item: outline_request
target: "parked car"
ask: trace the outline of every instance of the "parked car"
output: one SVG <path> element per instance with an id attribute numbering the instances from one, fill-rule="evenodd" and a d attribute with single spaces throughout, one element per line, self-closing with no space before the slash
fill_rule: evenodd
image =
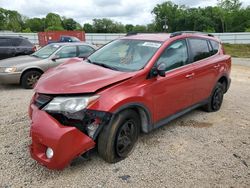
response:
<path id="1" fill-rule="evenodd" d="M 36 49 L 35 45 L 34 45 L 27 39 L 23 37 L 4 36 L 0 36 L 0 60 L 3 59 L 21 55 L 28 55 L 33 53 Z"/>
<path id="2" fill-rule="evenodd" d="M 83 58 L 88 56 L 96 50 L 95 46 L 85 43 L 54 43 L 46 46 L 40 49 L 34 53 L 30 55 L 15 57 L 3 60 L 0 61 L 0 83 L 5 84 L 21 84 L 22 88 L 30 89 L 34 86 L 42 74 L 50 68 L 54 67 L 65 62 L 71 58 L 75 57 L 79 57 Z"/>
<path id="3" fill-rule="evenodd" d="M 49 45 L 51 43 L 59 43 L 64 42 L 62 43 L 67 42 L 81 42 L 77 37 L 69 36 L 61 36 L 59 40 L 57 41 L 49 41 Z"/>
<path id="4" fill-rule="evenodd" d="M 38 82 L 35 88 L 35 94 L 32 99 L 29 110 L 29 114 L 32 120 L 30 133 L 32 140 L 30 147 L 31 156 L 40 163 L 51 169 L 62 169 L 74 158 L 83 154 L 96 147 L 100 156 L 108 162 L 113 163 L 124 159 L 132 152 L 140 132 L 147 133 L 198 107 L 202 107 L 209 112 L 214 112 L 219 110 L 222 104 L 223 96 L 227 91 L 230 85 L 231 56 L 225 55 L 221 42 L 211 35 L 200 33 L 177 32 L 172 34 L 134 34 L 114 41 L 97 50 L 84 61 L 77 59 L 52 69 L 45 73 Z"/>

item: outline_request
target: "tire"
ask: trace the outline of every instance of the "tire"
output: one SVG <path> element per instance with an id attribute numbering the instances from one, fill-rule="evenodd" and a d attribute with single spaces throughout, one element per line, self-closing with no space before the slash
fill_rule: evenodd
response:
<path id="1" fill-rule="evenodd" d="M 29 71 L 25 73 L 24 74 L 21 79 L 21 86 L 26 89 L 32 89 L 35 85 L 38 80 L 42 74 L 41 72 L 37 71 Z"/>
<path id="2" fill-rule="evenodd" d="M 224 88 L 223 84 L 222 84 L 218 82 L 215 87 L 213 91 L 211 97 L 210 95 L 208 103 L 204 106 L 203 107 L 204 110 L 208 112 L 213 112 L 218 111 L 221 107 L 223 100 L 224 92 Z"/>
<path id="3" fill-rule="evenodd" d="M 135 147 L 136 143 L 138 139 L 140 127 L 140 120 L 139 116 L 136 111 L 129 109 L 124 111 L 120 113 L 115 117 L 113 122 L 105 127 L 104 127 L 99 136 L 98 141 L 98 152 L 101 157 L 106 161 L 110 163 L 114 163 L 124 159 L 125 158 L 130 155 Z"/>

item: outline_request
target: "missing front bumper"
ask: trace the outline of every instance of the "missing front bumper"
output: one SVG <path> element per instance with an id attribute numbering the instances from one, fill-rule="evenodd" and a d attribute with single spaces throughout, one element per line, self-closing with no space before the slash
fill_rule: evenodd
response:
<path id="1" fill-rule="evenodd" d="M 33 106 L 32 113 L 32 120 L 31 131 L 32 143 L 30 146 L 30 151 L 32 158 L 33 158 L 40 163 L 50 169 L 62 169 L 66 167 L 70 162 L 73 159 L 95 147 L 95 143 L 94 140 L 79 130 L 75 127 L 68 126 L 64 126 L 57 121 L 47 113 L 38 109 L 37 107 Z M 53 148 L 54 154 L 52 158 L 48 159 L 45 154 L 48 147 Z"/>

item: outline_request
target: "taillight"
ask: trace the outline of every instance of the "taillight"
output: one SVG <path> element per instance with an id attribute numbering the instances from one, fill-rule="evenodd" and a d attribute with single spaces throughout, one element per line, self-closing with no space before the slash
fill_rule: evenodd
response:
<path id="1" fill-rule="evenodd" d="M 221 46 L 221 50 L 224 55 L 226 53 L 224 48 L 222 44 L 220 44 Z"/>
<path id="2" fill-rule="evenodd" d="M 32 50 L 34 53 L 37 49 L 36 46 L 33 46 Z"/>

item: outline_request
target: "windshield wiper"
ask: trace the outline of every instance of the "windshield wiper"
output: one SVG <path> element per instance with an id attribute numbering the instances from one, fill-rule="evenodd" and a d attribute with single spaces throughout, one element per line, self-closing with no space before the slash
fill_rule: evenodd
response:
<path id="1" fill-rule="evenodd" d="M 103 63 L 92 62 L 90 59 L 87 59 L 88 62 L 92 64 L 93 64 L 104 67 L 105 68 L 107 68 L 113 70 L 119 70 L 116 68 Z"/>

